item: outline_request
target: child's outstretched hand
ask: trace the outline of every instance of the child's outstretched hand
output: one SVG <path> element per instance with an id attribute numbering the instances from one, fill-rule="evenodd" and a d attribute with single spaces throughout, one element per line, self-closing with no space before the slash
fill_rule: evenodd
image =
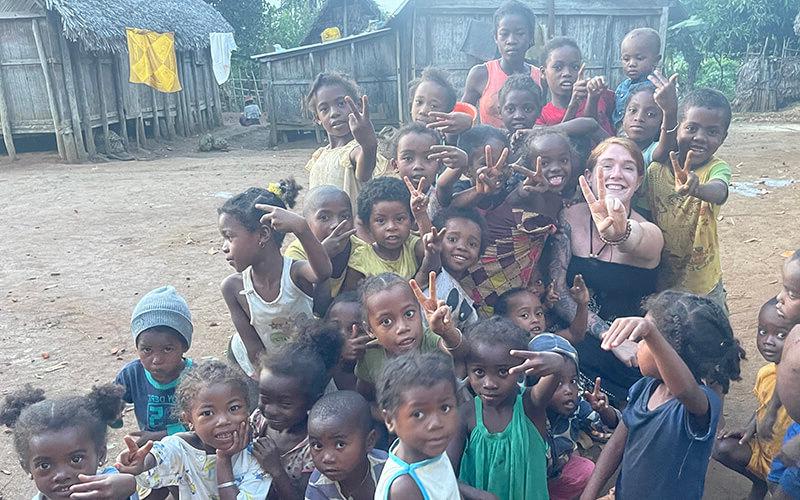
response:
<path id="1" fill-rule="evenodd" d="M 271 205 L 261 204 L 256 204 L 254 208 L 266 212 L 260 219 L 260 223 L 265 226 L 268 226 L 277 231 L 285 233 L 290 233 L 298 234 L 308 229 L 307 223 L 303 217 L 298 214 L 282 208 Z"/>
<path id="2" fill-rule="evenodd" d="M 371 340 L 370 337 L 362 332 L 358 325 L 353 325 L 350 333 L 345 340 L 340 358 L 345 362 L 350 363 L 359 361 L 364 355 L 366 351 L 367 345 Z"/>
<path id="3" fill-rule="evenodd" d="M 87 499 L 110 500 L 117 500 L 121 498 L 127 498 L 136 492 L 136 481 L 133 475 L 124 473 L 116 474 L 91 475 L 79 474 L 78 477 L 79 482 L 70 486 L 70 499 Z"/>
<path id="4" fill-rule="evenodd" d="M 345 96 L 345 101 L 348 105 L 351 111 L 348 117 L 348 123 L 352 134 L 355 140 L 362 146 L 372 146 L 377 144 L 377 138 L 370 117 L 368 106 L 368 98 L 364 94 L 361 99 L 361 111 L 350 96 Z"/>
<path id="5" fill-rule="evenodd" d="M 596 98 L 600 96 L 602 92 L 608 89 L 608 86 L 604 76 L 597 76 L 588 80 L 586 85 L 589 98 Z"/>
<path id="6" fill-rule="evenodd" d="M 352 227 L 352 220 L 346 219 L 341 221 L 331 233 L 321 243 L 330 259 L 342 252 L 345 248 L 351 236 L 356 233 L 357 229 Z"/>
<path id="7" fill-rule="evenodd" d="M 669 154 L 675 178 L 675 192 L 680 195 L 685 196 L 695 196 L 699 183 L 699 179 L 695 173 L 691 171 L 690 167 L 693 157 L 693 151 L 687 151 L 685 162 L 683 166 L 681 166 L 676 152 L 672 150 Z"/>
<path id="8" fill-rule="evenodd" d="M 560 295 L 556 292 L 555 287 L 555 283 L 551 282 L 546 289 L 546 296 L 543 305 L 546 309 L 551 309 L 560 299 Z"/>
<path id="9" fill-rule="evenodd" d="M 525 360 L 522 364 L 513 367 L 509 369 L 509 373 L 514 374 L 522 374 L 542 377 L 556 373 L 560 371 L 566 358 L 562 354 L 551 352 L 538 352 L 523 350 L 511 350 L 510 354 L 515 357 L 521 358 Z"/>
<path id="10" fill-rule="evenodd" d="M 441 133 L 459 134 L 468 130 L 472 127 L 473 119 L 469 114 L 456 111 L 447 113 L 441 112 L 432 112 L 427 113 L 429 117 L 434 118 L 434 121 L 425 125 L 429 128 L 437 130 Z"/>
<path id="11" fill-rule="evenodd" d="M 500 189 L 501 185 L 502 173 L 506 166 L 506 162 L 509 152 L 508 148 L 504 148 L 497 162 L 493 162 L 492 149 L 488 144 L 485 148 L 485 156 L 486 166 L 478 169 L 476 179 L 476 190 L 478 193 L 489 194 L 493 193 Z"/>
<path id="12" fill-rule="evenodd" d="M 601 378 L 597 377 L 594 384 L 593 390 L 592 392 L 586 391 L 584 393 L 584 399 L 589 402 L 593 410 L 600 413 L 606 410 L 609 406 L 607 397 L 601 390 Z"/>
<path id="13" fill-rule="evenodd" d="M 570 101 L 570 104 L 576 104 L 585 100 L 588 96 L 587 80 L 585 78 L 585 63 L 580 66 L 576 80 L 573 84 L 572 93 Z"/>
<path id="14" fill-rule="evenodd" d="M 648 319 L 640 317 L 627 317 L 625 318 L 617 318 L 611 325 L 603 337 L 601 347 L 605 350 L 610 350 L 621 345 L 627 340 L 635 341 L 638 340 L 644 340 L 653 335 L 661 335 L 655 323 Z"/>
<path id="15" fill-rule="evenodd" d="M 550 183 L 549 182 L 542 172 L 541 161 L 541 157 L 537 155 L 536 162 L 535 171 L 532 171 L 518 164 L 512 164 L 511 167 L 514 171 L 525 176 L 525 180 L 520 184 L 518 188 L 521 192 L 521 196 L 526 196 L 532 193 L 543 193 L 548 191 L 550 187 Z"/>
<path id="16" fill-rule="evenodd" d="M 217 449 L 216 452 L 218 458 L 223 457 L 230 459 L 235 455 L 243 450 L 248 444 L 250 440 L 248 429 L 248 422 L 246 418 L 239 424 L 238 428 L 233 431 L 233 438 L 231 446 L 225 449 Z"/>
<path id="17" fill-rule="evenodd" d="M 122 473 L 131 474 L 135 476 L 141 474 L 144 470 L 145 459 L 150 452 L 153 446 L 153 441 L 148 441 L 144 446 L 140 447 L 136 444 L 136 440 L 131 436 L 125 436 L 124 441 L 128 449 L 124 451 L 118 456 L 115 468 Z"/>
<path id="18" fill-rule="evenodd" d="M 577 304 L 587 306 L 590 300 L 590 295 L 585 283 L 581 274 L 576 274 L 574 278 L 572 287 L 569 290 L 570 295 Z"/>
<path id="19" fill-rule="evenodd" d="M 596 168 L 596 174 L 597 198 L 593 193 L 586 178 L 590 174 L 588 170 L 579 179 L 580 188 L 588 205 L 594 223 L 601 236 L 609 241 L 618 241 L 626 235 L 628 220 L 627 211 L 619 199 L 606 196 L 605 180 L 602 168 Z"/>
<path id="20" fill-rule="evenodd" d="M 428 296 L 427 297 L 413 278 L 409 283 L 417 299 L 421 306 L 431 330 L 442 338 L 447 333 L 457 329 L 452 320 L 450 307 L 442 300 L 437 300 L 436 289 L 436 272 L 430 271 L 429 276 Z"/>
<path id="21" fill-rule="evenodd" d="M 678 74 L 673 74 L 668 80 L 657 68 L 652 74 L 648 76 L 648 80 L 656 87 L 654 94 L 654 99 L 659 108 L 663 111 L 677 110 L 678 101 L 677 96 L 677 84 Z"/>
<path id="22" fill-rule="evenodd" d="M 433 145 L 429 150 L 428 159 L 441 161 L 442 165 L 446 168 L 450 168 L 464 172 L 468 166 L 468 158 L 466 152 L 455 146 L 441 145 Z"/>
<path id="23" fill-rule="evenodd" d="M 510 141 L 510 145 L 512 150 L 516 150 L 523 145 L 529 133 L 532 132 L 532 129 L 519 129 L 511 136 Z"/>
<path id="24" fill-rule="evenodd" d="M 422 238 L 425 253 L 431 255 L 437 255 L 441 253 L 444 236 L 446 232 L 446 227 L 439 231 L 434 227 L 431 227 L 431 231 L 423 235 Z"/>
<path id="25" fill-rule="evenodd" d="M 426 212 L 430 200 L 428 195 L 424 191 L 424 186 L 427 186 L 425 177 L 421 177 L 416 188 L 407 175 L 403 179 L 410 193 L 410 206 L 411 210 L 414 215 L 421 213 Z"/>
<path id="26" fill-rule="evenodd" d="M 275 476 L 276 472 L 282 470 L 281 456 L 276 443 L 270 436 L 263 436 L 258 438 L 253 442 L 252 453 L 254 457 L 265 473 Z"/>

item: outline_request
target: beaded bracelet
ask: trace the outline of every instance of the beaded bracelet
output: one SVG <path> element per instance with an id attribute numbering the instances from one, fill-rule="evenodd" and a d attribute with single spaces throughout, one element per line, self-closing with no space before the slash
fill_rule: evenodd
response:
<path id="1" fill-rule="evenodd" d="M 631 234 L 632 230 L 631 220 L 629 218 L 626 224 L 626 230 L 625 234 L 618 239 L 613 241 L 605 239 L 602 234 L 599 234 L 600 239 L 606 244 L 613 246 L 616 246 L 621 244 L 628 240 Z"/>

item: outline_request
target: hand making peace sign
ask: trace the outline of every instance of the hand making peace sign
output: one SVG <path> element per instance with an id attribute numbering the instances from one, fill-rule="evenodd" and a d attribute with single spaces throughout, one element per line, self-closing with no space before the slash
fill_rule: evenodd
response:
<path id="1" fill-rule="evenodd" d="M 526 195 L 534 192 L 543 193 L 549 190 L 550 184 L 546 177 L 542 174 L 541 160 L 541 156 L 537 156 L 535 171 L 532 171 L 518 164 L 512 164 L 511 167 L 514 171 L 523 175 L 526 177 L 522 184 L 520 184 L 520 188 Z"/>
<path id="2" fill-rule="evenodd" d="M 693 160 L 693 150 L 687 152 L 683 167 L 681 166 L 676 151 L 670 151 L 670 157 L 675 179 L 675 192 L 680 195 L 685 196 L 694 196 L 699 185 L 699 179 L 695 173 L 691 171 L 690 166 Z"/>
<path id="3" fill-rule="evenodd" d="M 648 80 L 656 87 L 654 94 L 654 99 L 656 103 L 662 111 L 677 110 L 677 84 L 678 74 L 673 74 L 668 80 L 657 68 L 652 74 L 648 76 Z"/>
<path id="4" fill-rule="evenodd" d="M 447 230 L 444 228 L 438 232 L 436 227 L 431 227 L 431 231 L 422 236 L 422 240 L 424 247 L 425 254 L 436 255 L 441 253 L 444 236 Z"/>
<path id="5" fill-rule="evenodd" d="M 489 194 L 498 190 L 501 186 L 502 174 L 506 166 L 506 162 L 509 152 L 508 148 L 504 148 L 497 162 L 493 162 L 492 149 L 490 145 L 485 145 L 485 158 L 486 166 L 478 169 L 475 188 L 478 193 Z"/>
<path id="6" fill-rule="evenodd" d="M 411 195 L 410 202 L 410 207 L 413 214 L 421 213 L 426 211 L 430 200 L 428 195 L 424 193 L 423 188 L 426 182 L 426 177 L 421 177 L 416 188 L 407 175 L 403 179 Z"/>
<path id="7" fill-rule="evenodd" d="M 442 300 L 437 300 L 436 289 L 436 273 L 432 270 L 429 274 L 428 296 L 427 297 L 413 278 L 409 283 L 417 299 L 421 306 L 431 330 L 440 337 L 443 337 L 443 333 L 455 329 L 452 320 L 450 307 Z"/>
<path id="8" fill-rule="evenodd" d="M 599 166 L 595 168 L 597 197 L 593 193 L 586 178 L 591 173 L 587 170 L 579 179 L 580 186 L 587 203 L 597 230 L 604 239 L 610 241 L 619 241 L 627 231 L 628 218 L 627 211 L 624 205 L 619 199 L 612 197 L 606 197 L 605 179 L 603 169 Z"/>
<path id="9" fill-rule="evenodd" d="M 118 457 L 115 467 L 119 472 L 135 475 L 141 474 L 144 470 L 145 460 L 153 446 L 153 442 L 149 441 L 140 448 L 136 443 L 135 439 L 131 436 L 125 436 L 124 441 L 127 446 L 127 450 L 122 452 Z"/>
<path id="10" fill-rule="evenodd" d="M 462 150 L 454 146 L 442 145 L 432 145 L 429 151 L 428 159 L 433 160 L 439 160 L 445 168 L 450 168 L 462 171 L 465 171 L 468 165 L 468 158 L 466 153 Z"/>
<path id="11" fill-rule="evenodd" d="M 354 139 L 360 144 L 370 143 L 376 140 L 375 132 L 372 124 L 370 120 L 370 116 L 368 106 L 368 99 L 366 95 L 361 96 L 361 109 L 358 108 L 353 100 L 350 96 L 345 96 L 345 101 L 350 109 L 350 113 L 348 117 L 348 124 Z"/>

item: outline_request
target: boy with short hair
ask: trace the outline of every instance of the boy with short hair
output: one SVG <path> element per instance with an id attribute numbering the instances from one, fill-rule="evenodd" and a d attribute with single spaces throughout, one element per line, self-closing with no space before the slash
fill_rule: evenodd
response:
<path id="1" fill-rule="evenodd" d="M 624 38 L 621 44 L 621 53 L 622 69 L 627 78 L 619 84 L 615 92 L 615 109 L 612 116 L 614 127 L 619 128 L 622 122 L 632 86 L 639 84 L 649 84 L 648 77 L 654 70 L 661 59 L 661 41 L 658 32 L 651 28 L 638 28 L 629 32 Z"/>
<path id="2" fill-rule="evenodd" d="M 115 383 L 125 387 L 124 402 L 133 403 L 139 431 L 132 433 L 140 447 L 149 440 L 159 440 L 168 435 L 187 430 L 172 413 L 175 402 L 175 389 L 181 376 L 192 364 L 192 360 L 183 357 L 191 345 L 193 330 L 191 315 L 187 302 L 172 286 L 162 286 L 147 293 L 134 308 L 131 320 L 131 332 L 139 358 L 126 364 L 115 379 Z"/>
<path id="3" fill-rule="evenodd" d="M 376 485 L 388 456 L 385 451 L 374 449 L 377 435 L 373 425 L 369 404 L 359 393 L 352 391 L 337 391 L 321 397 L 310 411 L 308 418 L 308 435 L 312 458 L 315 468 L 312 473 L 305 494 L 305 500 L 343 500 L 353 498 L 373 498 Z"/>
<path id="4" fill-rule="evenodd" d="M 731 108 L 728 99 L 716 90 L 701 88 L 692 92 L 683 100 L 678 116 L 677 139 L 678 151 L 669 153 L 672 166 L 654 162 L 647 169 L 648 200 L 652 208 L 654 221 L 663 232 L 665 244 L 663 254 L 658 289 L 676 289 L 707 296 L 727 311 L 720 262 L 717 220 L 721 206 L 727 201 L 732 169 L 728 163 L 714 156 L 726 138 L 731 119 Z"/>

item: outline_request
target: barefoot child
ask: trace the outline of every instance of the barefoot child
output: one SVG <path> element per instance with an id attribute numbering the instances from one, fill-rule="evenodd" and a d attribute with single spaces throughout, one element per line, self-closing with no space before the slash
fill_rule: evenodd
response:
<path id="1" fill-rule="evenodd" d="M 175 389 L 183 373 L 192 366 L 192 360 L 183 357 L 191 345 L 193 329 L 190 310 L 184 298 L 171 286 L 164 286 L 148 292 L 137 304 L 133 311 L 130 325 L 139 358 L 125 365 L 116 377 L 115 383 L 125 388 L 123 401 L 133 403 L 139 431 L 131 433 L 140 447 L 148 441 L 157 441 L 170 434 L 186 431 L 173 411 L 175 403 Z"/>
<path id="2" fill-rule="evenodd" d="M 528 338 L 526 333 L 508 320 L 495 317 L 481 322 L 469 330 L 467 341 L 469 348 L 466 360 L 469 383 L 477 396 L 459 409 L 460 421 L 457 433 L 448 447 L 448 456 L 459 474 L 461 493 L 467 498 L 472 498 L 482 492 L 488 492 L 503 500 L 548 498 L 546 473 L 547 437 L 546 408 L 558 383 L 557 374 L 565 362 L 565 357 L 557 353 L 535 353 L 527 351 Z M 518 380 L 520 373 L 542 377 L 534 387 L 520 391 Z"/>
<path id="3" fill-rule="evenodd" d="M 382 373 L 378 390 L 379 404 L 387 429 L 399 437 L 389 448 L 389 458 L 385 464 L 375 489 L 375 499 L 432 500 L 460 500 L 456 478 L 445 451 L 458 426 L 458 420 L 455 377 L 451 361 L 447 356 L 437 353 L 420 354 L 411 352 L 393 359 L 387 363 Z"/>
<path id="4" fill-rule="evenodd" d="M 236 369 L 216 360 L 198 362 L 181 380 L 176 390 L 176 410 L 190 431 L 168 436 L 157 442 L 138 447 L 131 436 L 124 438 L 128 449 L 118 457 L 117 468 L 121 471 L 136 475 L 136 483 L 143 488 L 160 488 L 177 485 L 180 498 L 207 498 L 223 500 L 265 498 L 270 488 L 271 478 L 264 473 L 249 448 L 249 435 L 247 425 L 249 401 L 247 380 Z"/>
<path id="5" fill-rule="evenodd" d="M 328 137 L 328 146 L 317 149 L 305 167 L 309 172 L 309 190 L 324 184 L 334 185 L 345 191 L 353 204 L 353 211 L 362 184 L 372 178 L 375 173 L 380 174 L 384 172 L 386 167 L 386 159 L 379 155 L 377 139 L 369 114 L 367 97 L 361 94 L 355 82 L 342 74 L 328 72 L 318 74 L 304 100 L 305 109 L 318 125 L 322 126 Z"/>
<path id="6" fill-rule="evenodd" d="M 222 293 L 237 332 L 232 338 L 228 354 L 230 359 L 252 378 L 258 376 L 254 367 L 262 352 L 286 341 L 287 333 L 282 329 L 300 316 L 312 317 L 312 296 L 314 283 L 324 282 L 331 274 L 331 263 L 327 254 L 302 217 L 287 210 L 286 206 L 293 207 L 296 190 L 291 182 L 279 190 L 284 199 L 272 192 L 258 188 L 252 188 L 227 200 L 219 210 L 219 230 L 223 237 L 222 253 L 236 272 L 222 282 Z M 297 236 L 308 256 L 308 261 L 295 261 L 279 253 L 286 232 L 292 232 Z"/>
<path id="7" fill-rule="evenodd" d="M 754 392 L 758 400 L 759 406 L 743 429 L 719 432 L 714 452 L 714 458 L 727 467 L 743 475 L 753 482 L 749 497 L 750 500 L 763 499 L 767 493 L 767 476 L 776 465 L 773 459 L 779 454 L 786 430 L 792 422 L 775 391 L 777 366 L 780 362 L 784 341 L 793 325 L 778 315 L 775 307 L 777 300 L 773 297 L 761 307 L 758 317 L 758 325 L 756 343 L 758 350 L 768 363 L 758 371 Z"/>
<path id="8" fill-rule="evenodd" d="M 311 475 L 305 494 L 305 500 L 326 500 L 373 499 L 376 485 L 389 455 L 385 451 L 374 448 L 376 436 L 368 402 L 359 393 L 343 390 L 323 396 L 312 408 L 308 417 L 308 431 L 311 454 L 315 468 Z"/>
<path id="9" fill-rule="evenodd" d="M 621 58 L 623 70 L 627 78 L 618 85 L 615 94 L 615 100 L 616 104 L 613 116 L 613 123 L 616 127 L 622 122 L 625 111 L 625 107 L 630 97 L 632 87 L 638 84 L 649 83 L 648 78 L 654 71 L 661 59 L 661 41 L 658 32 L 651 28 L 636 28 L 628 33 L 621 42 Z"/>
<path id="10" fill-rule="evenodd" d="M 515 0 L 507 0 L 500 5 L 493 15 L 495 41 L 501 57 L 472 67 L 467 76 L 462 101 L 478 106 L 481 124 L 501 128 L 503 124 L 500 114 L 500 107 L 498 101 L 498 92 L 509 77 L 515 74 L 529 75 L 541 87 L 541 71 L 536 67 L 527 63 L 525 59 L 526 51 L 533 45 L 535 20 L 533 14 L 527 6 Z"/>
<path id="11" fill-rule="evenodd" d="M 108 425 L 117 420 L 125 405 L 121 397 L 123 389 L 113 384 L 94 387 L 88 395 L 45 399 L 43 390 L 33 388 L 29 385 L 6 396 L 4 404 L 0 408 L 0 423 L 11 428 L 15 448 L 20 464 L 36 485 L 37 493 L 32 500 L 50 500 L 68 498 L 136 499 L 136 482 L 134 477 L 113 467 L 101 467 L 106 458 L 107 448 L 106 440 Z"/>
<path id="12" fill-rule="evenodd" d="M 665 498 L 702 499 L 705 476 L 722 408 L 721 397 L 701 380 L 720 385 L 723 393 L 727 393 L 730 381 L 739 379 L 740 350 L 723 309 L 708 298 L 681 292 L 665 291 L 647 301 L 645 318 L 633 317 L 616 319 L 603 338 L 602 349 L 611 349 L 627 339 L 638 341 L 637 362 L 644 377 L 632 386 L 629 392 L 629 402 L 613 435 L 601 453 L 589 483 L 581 496 L 582 500 L 597 499 L 607 480 L 620 468 L 615 490 L 616 499 Z"/>

